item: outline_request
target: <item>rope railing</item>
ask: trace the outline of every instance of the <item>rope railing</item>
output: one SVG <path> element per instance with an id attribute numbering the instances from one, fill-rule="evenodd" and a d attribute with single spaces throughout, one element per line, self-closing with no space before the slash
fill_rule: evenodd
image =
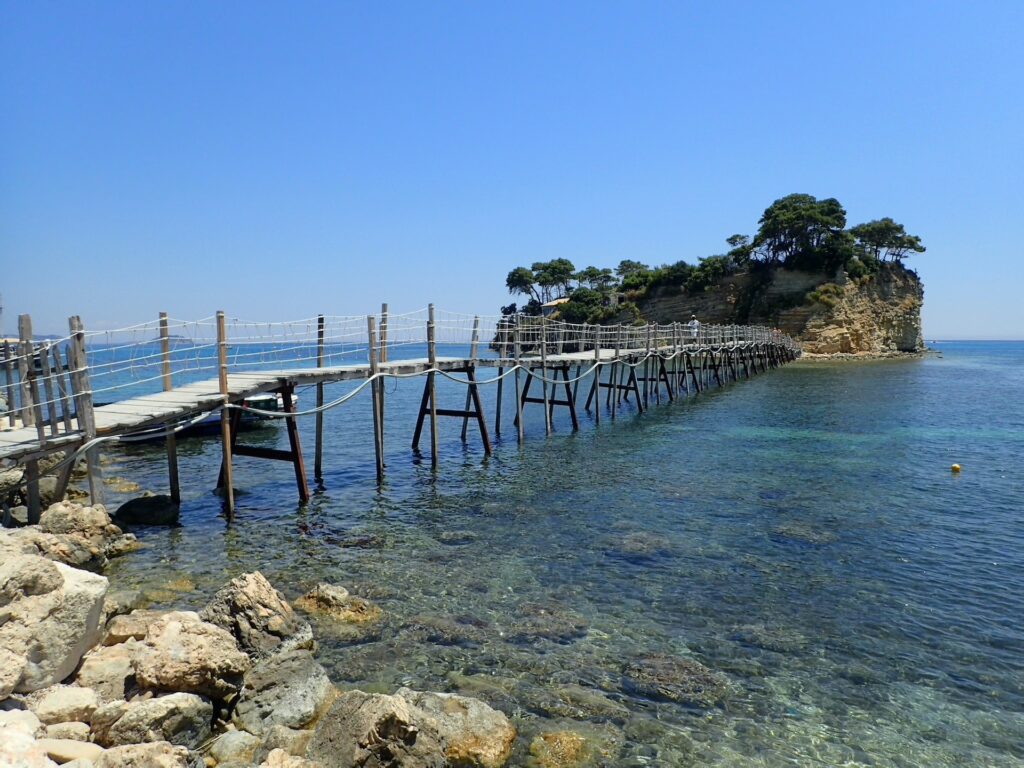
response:
<path id="1" fill-rule="evenodd" d="M 493 359 L 510 371 L 520 360 L 596 352 L 597 367 L 617 361 L 633 366 L 653 356 L 669 359 L 693 347 L 740 348 L 768 344 L 798 353 L 799 344 L 778 330 L 760 326 L 689 324 L 598 325 L 566 322 L 555 317 L 516 315 L 484 316 L 438 310 L 431 315 L 427 308 L 404 313 L 381 313 L 372 347 L 365 316 L 328 315 L 274 322 L 224 318 L 222 331 L 218 316 L 189 320 L 166 318 L 114 329 L 84 331 L 51 341 L 32 341 L 30 318 L 21 329 L 24 339 L 17 345 L 3 344 L 3 367 L 6 381 L 0 392 L 7 427 L 38 425 L 39 432 L 50 436 L 79 430 L 76 405 L 84 395 L 98 404 L 175 388 L 208 378 L 215 372 L 236 373 L 365 365 L 372 352 L 380 363 L 428 357 L 428 344 L 443 357 L 468 358 L 473 346 L 477 357 Z"/>

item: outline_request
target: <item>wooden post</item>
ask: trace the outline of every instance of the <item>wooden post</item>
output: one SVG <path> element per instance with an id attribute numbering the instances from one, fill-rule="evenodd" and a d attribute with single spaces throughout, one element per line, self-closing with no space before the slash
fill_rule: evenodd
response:
<path id="1" fill-rule="evenodd" d="M 233 481 L 232 452 L 232 437 L 230 423 L 230 410 L 226 407 L 230 402 L 228 379 L 228 365 L 227 361 L 228 347 L 225 317 L 224 311 L 218 311 L 216 315 L 218 354 L 219 388 L 223 401 L 223 407 L 221 411 L 222 463 L 223 490 L 228 521 L 233 520 L 235 507 Z"/>
<path id="2" fill-rule="evenodd" d="M 176 434 L 169 430 L 164 440 L 167 454 L 170 494 L 173 504 L 180 504 L 180 487 L 176 443 Z M 162 379 L 163 391 L 167 392 L 173 389 L 172 369 L 170 355 L 170 342 L 167 312 L 160 312 L 159 319 L 162 359 Z"/>
<path id="3" fill-rule="evenodd" d="M 513 329 L 513 340 L 515 372 L 514 374 L 515 388 L 516 420 L 518 439 L 520 445 L 524 440 L 525 434 L 524 429 L 521 391 L 520 373 L 521 371 L 521 342 L 520 338 L 521 322 L 524 316 L 518 314 L 515 327 Z"/>
<path id="4" fill-rule="evenodd" d="M 497 331 L 498 349 L 499 359 L 497 388 L 496 393 L 495 434 L 496 438 L 500 437 L 502 404 L 503 398 L 504 367 L 503 362 L 507 357 L 508 348 L 507 327 L 507 319 L 503 318 L 498 322 Z M 503 336 L 503 324 L 505 327 Z"/>
<path id="5" fill-rule="evenodd" d="M 439 462 L 438 449 L 439 440 L 437 418 L 436 387 L 436 375 L 432 369 L 428 376 L 431 440 L 431 467 L 436 470 Z M 431 302 L 428 307 L 427 343 L 428 347 L 428 362 L 431 369 L 436 368 L 436 341 L 435 308 Z"/>
<path id="6" fill-rule="evenodd" d="M 475 316 L 473 321 L 470 354 L 470 364 L 471 368 L 475 368 L 478 355 L 480 328 L 480 320 L 479 316 Z M 467 387 L 464 410 L 468 413 L 473 400 L 473 392 L 474 386 L 471 382 Z M 466 443 L 468 430 L 469 416 L 464 416 L 461 432 L 461 440 Z"/>
<path id="7" fill-rule="evenodd" d="M 541 316 L 541 366 L 542 370 L 541 379 L 543 395 L 543 403 L 545 419 L 545 425 L 546 433 L 550 434 L 552 430 L 552 416 L 550 408 L 547 378 L 546 352 L 547 342 L 547 327 L 546 318 Z"/>
<path id="8" fill-rule="evenodd" d="M 12 359 L 12 354 L 11 347 L 8 341 L 4 340 L 3 344 L 4 368 L 6 379 L 5 391 L 7 399 L 8 417 L 9 426 L 13 428 L 16 423 L 16 410 L 14 365 Z"/>
<path id="9" fill-rule="evenodd" d="M 380 341 L 378 358 L 378 362 L 389 363 L 388 337 L 389 325 L 389 307 L 386 302 L 382 302 L 379 330 Z M 383 466 L 386 468 L 386 463 L 384 451 L 385 441 L 385 419 L 386 411 L 385 407 L 386 379 L 382 377 L 379 381 L 379 409 L 381 452 Z"/>
<path id="10" fill-rule="evenodd" d="M 71 419 L 71 410 L 68 397 L 68 387 L 65 381 L 64 376 L 66 369 L 60 353 L 59 344 L 54 344 L 51 349 L 54 369 L 57 373 L 57 383 L 60 397 L 62 417 L 66 433 L 71 433 L 73 430 Z"/>
<path id="11" fill-rule="evenodd" d="M 39 403 L 38 383 L 35 368 L 35 356 L 33 346 L 31 317 L 27 314 L 19 315 L 18 322 L 21 351 L 19 366 L 22 372 L 22 391 L 25 396 L 26 406 L 23 410 L 23 426 L 35 425 L 40 446 L 46 446 L 46 435 Z M 39 486 L 39 472 L 38 461 L 33 458 L 25 461 L 25 475 L 28 494 L 28 523 L 33 524 L 38 523 L 41 515 L 41 500 Z"/>
<path id="12" fill-rule="evenodd" d="M 50 352 L 53 345 L 46 342 L 39 351 L 40 371 L 42 375 L 44 394 L 46 403 L 47 421 L 51 436 L 58 435 L 58 425 L 56 405 L 56 393 L 54 383 L 54 374 Z"/>
<path id="13" fill-rule="evenodd" d="M 72 337 L 72 354 L 73 382 L 75 393 L 75 404 L 79 430 L 83 432 L 83 441 L 88 442 L 96 437 L 96 429 L 93 411 L 93 403 L 86 350 L 84 329 L 80 317 L 72 316 L 69 320 L 69 327 Z M 97 447 L 93 446 L 86 451 L 86 456 L 90 493 L 91 504 L 102 504 L 104 500 L 104 491 Z"/>
<path id="14" fill-rule="evenodd" d="M 318 483 L 322 482 L 323 434 L 323 413 L 322 409 L 324 402 L 324 381 L 319 381 L 316 386 L 316 403 L 314 461 L 314 480 Z M 324 368 L 324 356 L 325 320 L 324 315 L 320 313 L 317 317 L 317 347 L 316 358 L 317 368 Z"/>
<path id="15" fill-rule="evenodd" d="M 382 405 L 380 401 L 380 390 L 375 379 L 371 384 L 376 472 L 378 486 L 382 484 L 384 475 L 383 452 L 383 444 L 381 433 L 380 409 Z M 377 340 L 375 318 L 371 315 L 367 315 L 368 337 L 369 371 L 371 377 L 376 377 L 379 372 L 377 353 Z"/>
<path id="16" fill-rule="evenodd" d="M 594 355 L 595 365 L 594 378 L 592 390 L 592 395 L 594 399 L 595 411 L 595 423 L 600 425 L 600 392 L 601 370 L 601 362 L 600 325 L 594 325 Z"/>

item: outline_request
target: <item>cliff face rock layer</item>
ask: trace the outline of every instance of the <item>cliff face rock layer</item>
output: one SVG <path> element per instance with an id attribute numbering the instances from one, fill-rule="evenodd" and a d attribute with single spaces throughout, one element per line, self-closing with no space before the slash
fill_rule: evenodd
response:
<path id="1" fill-rule="evenodd" d="M 887 263 L 875 275 L 853 279 L 842 272 L 832 275 L 777 269 L 767 273 L 745 273 L 725 278 L 709 290 L 693 295 L 670 288 L 658 289 L 637 304 L 644 319 L 659 322 L 685 321 L 694 313 L 705 324 L 758 324 L 776 327 L 800 341 L 805 352 L 823 354 L 841 353 L 882 354 L 894 352 L 916 352 L 924 348 L 921 324 L 923 287 L 916 273 L 897 263 Z"/>

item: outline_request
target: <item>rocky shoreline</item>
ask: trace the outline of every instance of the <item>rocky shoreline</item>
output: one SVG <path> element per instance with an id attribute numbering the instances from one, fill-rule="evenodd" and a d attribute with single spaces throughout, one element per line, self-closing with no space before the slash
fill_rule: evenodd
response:
<path id="1" fill-rule="evenodd" d="M 936 354 L 933 350 L 925 349 L 920 351 L 904 352 L 899 351 L 877 352 L 840 353 L 816 353 L 804 352 L 793 363 L 804 362 L 808 363 L 841 361 L 854 362 L 861 362 L 883 360 L 894 360 L 919 359 L 931 354 Z"/>
<path id="2" fill-rule="evenodd" d="M 0 532 L 0 766 L 95 768 L 121 766 L 311 768 L 315 766 L 476 766 L 494 768 L 507 764 L 517 732 L 507 717 L 481 701 L 460 695 L 400 689 L 391 694 L 338 690 L 315 658 L 316 643 L 311 626 L 259 572 L 247 573 L 226 584 L 198 611 L 156 611 L 139 608 L 140 594 L 112 591 L 100 570 L 109 558 L 132 550 L 138 543 L 112 522 L 103 507 L 64 502 L 49 507 L 38 525 Z M 322 612 L 341 621 L 363 621 L 376 607 L 336 586 L 321 584 L 297 602 L 306 610 Z"/>

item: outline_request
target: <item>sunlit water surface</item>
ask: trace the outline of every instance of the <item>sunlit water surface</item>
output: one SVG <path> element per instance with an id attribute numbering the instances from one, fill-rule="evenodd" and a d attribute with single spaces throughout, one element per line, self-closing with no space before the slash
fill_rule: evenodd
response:
<path id="1" fill-rule="evenodd" d="M 575 435 L 562 414 L 546 439 L 539 406 L 529 406 L 526 444 L 516 445 L 510 392 L 494 457 L 484 461 L 474 429 L 463 446 L 457 420 L 443 419 L 438 475 L 408 449 L 422 384 L 415 380 L 390 385 L 387 397 L 387 482 L 379 493 L 374 484 L 369 399 L 366 392 L 326 417 L 325 478 L 312 503 L 299 507 L 290 465 L 237 459 L 238 513 L 228 526 L 212 492 L 220 454 L 217 440 L 184 440 L 180 445 L 184 499 L 181 528 L 136 530 L 146 549 L 116 561 L 109 572 L 115 586 L 144 588 L 157 606 L 198 606 L 230 577 L 258 568 L 291 599 L 321 580 L 342 584 L 384 608 L 385 623 L 356 643 L 319 622 L 320 658 L 339 685 L 384 691 L 403 686 L 476 695 L 513 717 L 521 733 L 513 764 L 527 765 L 529 741 L 539 732 L 568 728 L 586 733 L 610 753 L 605 765 L 854 766 L 1007 766 L 1024 764 L 1024 537 L 1024 343 L 945 343 L 926 359 L 862 363 L 801 363 L 694 398 L 599 423 L 587 416 Z M 724 676 L 729 692 L 719 704 L 706 708 L 646 699 L 622 680 L 625 666 L 651 653 L 695 659 Z M 161 447 L 111 449 L 105 471 L 162 492 L 167 484 Z M 249 442 L 286 447 L 284 429 L 273 427 L 244 435 Z M 459 408 L 464 393 L 453 384 L 441 387 L 445 406 Z M 307 461 L 312 471 L 312 419 L 301 422 Z M 314 403 L 309 390 L 299 396 L 303 408 Z M 488 385 L 491 427 L 495 385 Z"/>

